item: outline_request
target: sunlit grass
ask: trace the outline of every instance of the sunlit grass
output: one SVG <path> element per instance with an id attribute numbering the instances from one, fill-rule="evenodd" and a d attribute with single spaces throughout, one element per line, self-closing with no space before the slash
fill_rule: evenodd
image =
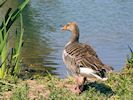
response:
<path id="1" fill-rule="evenodd" d="M 105 82 L 96 81 L 98 82 L 88 82 L 85 86 L 86 88 L 84 92 L 80 94 L 74 93 L 70 89 L 75 83 L 74 79 L 71 77 L 65 79 L 61 79 L 57 77 L 51 75 L 43 76 L 35 76 L 34 75 L 33 80 L 25 80 L 23 81 L 20 79 L 16 82 L 10 80 L 10 84 L 6 84 L 3 88 L 0 89 L 0 91 L 2 91 L 1 95 L 5 96 L 7 95 L 6 93 L 10 91 L 12 93 L 7 97 L 14 98 L 14 97 L 16 98 L 20 97 L 21 99 L 22 100 L 29 100 L 29 98 L 40 100 L 50 99 L 57 100 L 89 100 L 87 99 L 94 100 L 132 100 L 133 90 L 133 76 L 132 78 L 133 73 L 133 69 L 129 71 L 128 71 L 124 69 L 120 72 L 113 72 L 109 74 L 109 79 Z M 2 85 L 1 81 L 0 84 Z M 18 98 L 17 100 L 19 100 Z M 4 82 L 3 83 L 4 85 Z M 25 99 L 26 98 L 28 99 Z"/>

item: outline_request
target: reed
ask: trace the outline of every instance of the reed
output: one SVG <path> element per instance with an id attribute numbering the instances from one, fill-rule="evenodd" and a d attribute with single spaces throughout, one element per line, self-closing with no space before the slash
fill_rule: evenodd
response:
<path id="1" fill-rule="evenodd" d="M 130 58 L 128 55 L 127 60 L 127 66 L 126 66 L 129 70 L 129 68 L 133 68 L 133 51 L 131 47 L 129 46 L 128 45 L 130 52 Z"/>
<path id="2" fill-rule="evenodd" d="M 20 55 L 23 42 L 23 35 L 24 31 L 23 24 L 22 15 L 21 13 L 26 6 L 28 4 L 29 0 L 25 0 L 24 2 L 20 4 L 16 10 L 12 13 L 11 14 L 12 9 L 10 7 L 8 10 L 2 23 L 0 27 L 0 78 L 6 78 L 4 77 L 9 75 L 17 76 L 19 74 L 20 70 L 20 59 L 21 61 Z M 10 39 L 9 36 L 9 30 L 10 28 L 13 24 L 17 18 L 20 18 L 20 32 L 19 34 L 16 30 L 15 46 L 11 48 L 12 47 L 9 47 L 10 42 L 9 39 Z"/>

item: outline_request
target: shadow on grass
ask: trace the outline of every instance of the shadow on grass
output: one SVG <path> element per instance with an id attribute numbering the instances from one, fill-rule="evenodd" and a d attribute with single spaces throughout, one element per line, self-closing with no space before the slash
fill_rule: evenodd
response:
<path id="1" fill-rule="evenodd" d="M 96 91 L 100 91 L 99 92 L 108 96 L 112 96 L 114 93 L 112 89 L 110 89 L 112 88 L 108 86 L 103 83 L 93 82 L 89 83 L 86 83 L 84 86 L 84 91 L 87 90 L 89 90 L 91 88 L 95 88 Z"/>

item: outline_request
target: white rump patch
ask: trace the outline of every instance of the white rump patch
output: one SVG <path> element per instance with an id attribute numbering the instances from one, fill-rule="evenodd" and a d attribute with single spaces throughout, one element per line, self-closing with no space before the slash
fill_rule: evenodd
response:
<path id="1" fill-rule="evenodd" d="M 79 68 L 81 74 L 85 74 L 89 76 L 90 75 L 92 75 L 97 78 L 104 81 L 108 79 L 109 78 L 104 77 L 106 78 L 102 78 L 96 74 L 95 75 L 95 71 L 93 69 L 82 67 L 83 68 Z"/>

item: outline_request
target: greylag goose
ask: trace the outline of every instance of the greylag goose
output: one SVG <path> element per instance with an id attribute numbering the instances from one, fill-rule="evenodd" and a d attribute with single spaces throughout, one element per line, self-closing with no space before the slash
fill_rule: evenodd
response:
<path id="1" fill-rule="evenodd" d="M 62 31 L 68 30 L 68 31 L 72 32 L 72 35 L 70 41 L 66 44 L 64 49 L 63 52 L 62 57 L 65 64 L 71 75 L 75 76 L 77 81 L 77 85 L 75 89 L 76 90 L 79 92 L 81 92 L 83 91 L 83 87 L 82 87 L 85 82 L 86 81 L 88 77 L 93 77 L 100 80 L 104 81 L 108 79 L 107 78 L 106 72 L 112 71 L 112 68 L 102 63 L 98 56 L 91 46 L 86 44 L 80 43 L 79 42 L 79 30 L 78 25 L 74 22 L 73 22 L 66 24 L 63 28 L 62 26 Z"/>

